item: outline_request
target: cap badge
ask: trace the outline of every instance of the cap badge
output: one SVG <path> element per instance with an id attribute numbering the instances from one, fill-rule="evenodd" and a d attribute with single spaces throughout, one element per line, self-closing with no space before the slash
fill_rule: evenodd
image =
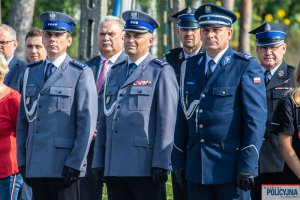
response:
<path id="1" fill-rule="evenodd" d="M 138 20 L 138 13 L 136 12 L 131 12 L 131 19 L 134 20 Z"/>
<path id="2" fill-rule="evenodd" d="M 49 21 L 55 21 L 56 19 L 56 14 L 54 12 L 50 12 L 52 13 L 49 13 Z"/>
<path id="3" fill-rule="evenodd" d="M 265 27 L 265 31 L 270 31 L 271 30 L 271 26 L 267 23 Z"/>
<path id="4" fill-rule="evenodd" d="M 211 6 L 205 6 L 205 12 L 207 13 L 211 13 Z"/>
<path id="5" fill-rule="evenodd" d="M 187 13 L 187 14 L 191 14 L 192 12 L 191 8 L 189 7 L 188 6 Z"/>

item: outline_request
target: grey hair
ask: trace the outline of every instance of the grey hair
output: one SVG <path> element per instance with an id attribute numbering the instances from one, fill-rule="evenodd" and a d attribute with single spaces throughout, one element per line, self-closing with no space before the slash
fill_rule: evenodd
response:
<path id="1" fill-rule="evenodd" d="M 12 40 L 17 40 L 17 38 L 16 31 L 10 26 L 6 24 L 0 24 L 0 31 L 3 30 L 4 30 L 8 31 L 10 36 Z"/>
<path id="2" fill-rule="evenodd" d="M 7 61 L 4 56 L 4 55 L 0 53 L 0 80 L 3 80 L 5 75 L 7 74 L 9 70 Z"/>
<path id="3" fill-rule="evenodd" d="M 103 24 L 107 22 L 113 21 L 117 22 L 121 29 L 123 29 L 125 24 L 125 22 L 120 18 L 115 16 L 109 15 L 106 16 L 100 20 L 100 22 L 98 28 L 98 33 L 100 29 Z"/>

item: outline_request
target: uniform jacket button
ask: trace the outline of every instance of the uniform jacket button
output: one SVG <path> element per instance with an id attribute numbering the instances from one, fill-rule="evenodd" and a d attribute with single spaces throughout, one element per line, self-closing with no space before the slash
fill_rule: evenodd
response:
<path id="1" fill-rule="evenodd" d="M 206 140 L 203 139 L 201 139 L 200 142 L 202 143 Z"/>
<path id="2" fill-rule="evenodd" d="M 203 128 L 203 124 L 199 124 L 199 128 Z"/>

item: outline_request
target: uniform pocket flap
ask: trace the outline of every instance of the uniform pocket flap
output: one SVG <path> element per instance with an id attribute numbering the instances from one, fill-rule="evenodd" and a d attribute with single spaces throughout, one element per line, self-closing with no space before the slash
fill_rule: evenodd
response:
<path id="1" fill-rule="evenodd" d="M 73 148 L 74 142 L 74 140 L 72 139 L 63 138 L 59 137 L 55 137 L 54 140 L 54 145 L 55 147 L 66 148 Z"/>
<path id="2" fill-rule="evenodd" d="M 152 89 L 152 87 L 140 86 L 138 86 L 134 87 L 134 85 L 131 89 L 130 94 L 133 95 L 143 95 L 147 96 L 151 95 Z"/>
<path id="3" fill-rule="evenodd" d="M 233 95 L 235 91 L 235 87 L 217 87 L 213 88 L 213 95 L 224 96 L 229 96 Z"/>
<path id="4" fill-rule="evenodd" d="M 71 96 L 72 92 L 72 88 L 62 87 L 51 87 L 50 89 L 50 93 L 51 95 L 66 96 Z"/>
<path id="5" fill-rule="evenodd" d="M 146 147 L 148 148 L 150 145 L 149 145 L 147 137 L 143 137 L 137 136 L 134 138 L 134 144 L 135 146 Z"/>
<path id="6" fill-rule="evenodd" d="M 26 90 L 26 96 L 35 96 L 35 95 L 37 88 L 35 87 L 28 87 Z"/>

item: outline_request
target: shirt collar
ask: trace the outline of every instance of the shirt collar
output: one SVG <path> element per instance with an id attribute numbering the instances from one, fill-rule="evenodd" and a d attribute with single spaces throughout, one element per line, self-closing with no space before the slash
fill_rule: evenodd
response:
<path id="1" fill-rule="evenodd" d="M 7 59 L 7 60 L 8 66 L 12 60 L 14 56 L 13 54 L 11 57 Z"/>
<path id="2" fill-rule="evenodd" d="M 282 60 L 278 65 L 270 70 L 271 75 L 273 76 L 274 74 L 280 66 L 282 64 Z M 265 70 L 267 70 L 266 67 Z"/>
<path id="3" fill-rule="evenodd" d="M 213 58 L 212 58 L 206 53 L 206 64 L 212 59 L 213 59 L 215 64 L 219 65 L 218 64 L 219 62 L 222 57 L 225 53 L 229 47 L 228 45 L 225 49 L 220 52 Z"/>
<path id="4" fill-rule="evenodd" d="M 121 51 L 117 53 L 108 59 L 109 60 L 109 64 L 112 64 L 113 65 L 121 54 L 122 53 L 122 49 Z M 106 58 L 101 55 L 100 54 L 101 62 L 104 62 L 102 61 L 107 60 L 107 58 Z"/>
<path id="5" fill-rule="evenodd" d="M 147 53 L 136 61 L 134 62 L 137 66 L 143 62 L 145 58 L 149 55 L 149 52 L 147 52 Z M 129 58 L 128 61 L 128 65 L 132 63 L 133 63 Z"/>
<path id="6" fill-rule="evenodd" d="M 200 50 L 201 46 L 198 50 L 190 54 L 187 53 L 184 49 L 183 47 L 183 49 L 185 60 L 187 57 L 191 57 L 198 54 Z"/>
<path id="7" fill-rule="evenodd" d="M 54 60 L 55 61 L 50 62 L 47 57 L 46 60 L 46 64 L 51 63 L 57 67 L 57 68 L 60 67 L 60 66 L 63 62 L 65 59 L 67 55 L 67 53 L 65 53 L 63 54 Z"/>

